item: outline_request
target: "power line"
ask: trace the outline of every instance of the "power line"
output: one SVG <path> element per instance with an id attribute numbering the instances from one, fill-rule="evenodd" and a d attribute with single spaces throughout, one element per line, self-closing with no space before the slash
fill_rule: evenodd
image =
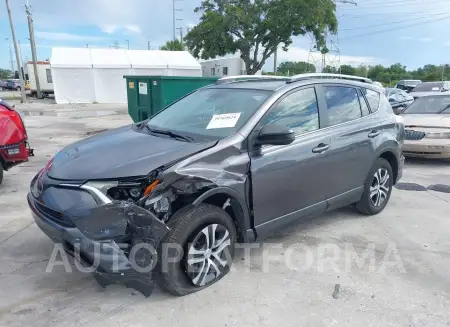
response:
<path id="1" fill-rule="evenodd" d="M 386 22 L 381 24 L 369 25 L 361 26 L 352 28 L 342 29 L 341 30 L 341 31 L 345 31 L 357 29 L 362 29 L 375 27 L 392 25 L 395 24 L 414 21 L 418 19 L 426 19 L 435 16 L 439 16 L 445 14 L 449 14 L 447 13 L 438 13 L 440 14 L 430 15 L 429 15 L 417 18 L 417 17 L 413 19 L 409 19 L 392 22 Z"/>
<path id="2" fill-rule="evenodd" d="M 405 2 L 405 0 L 401 0 L 403 1 L 394 2 L 396 1 L 389 2 L 389 4 L 383 5 L 375 5 L 371 2 L 369 6 L 363 6 L 359 7 L 360 9 L 383 8 L 403 7 L 407 7 L 417 5 L 424 5 L 424 2 L 413 2 L 415 3 L 409 2 Z M 435 4 L 441 4 L 447 3 L 448 5 L 449 1 L 447 0 L 439 0 L 435 1 L 430 1 L 426 2 L 426 5 Z M 340 9 L 347 9 L 349 8 L 340 7 Z"/>
<path id="3" fill-rule="evenodd" d="M 382 13 L 368 13 L 355 15 L 353 14 L 343 14 L 337 17 L 339 18 L 343 18 L 343 17 L 352 19 L 363 18 L 367 18 L 367 16 L 384 16 L 383 18 L 387 16 L 393 16 L 400 15 L 404 16 L 413 15 L 422 15 L 425 13 L 423 11 L 419 12 L 398 12 L 394 13 L 390 12 Z M 438 12 L 436 12 L 431 12 L 428 14 L 434 14 Z M 445 13 L 447 12 L 442 12 Z"/>
<path id="4" fill-rule="evenodd" d="M 341 38 L 341 40 L 343 39 L 347 40 L 348 39 L 352 39 L 366 36 L 378 34 L 393 31 L 399 30 L 410 27 L 417 26 L 418 24 L 416 23 L 414 24 L 410 24 L 395 28 L 381 30 L 362 34 L 347 37 Z M 425 24 L 435 23 L 436 22 L 448 19 L 450 18 L 450 16 L 446 16 L 446 17 L 436 19 L 428 21 L 420 22 L 419 22 L 421 26 Z"/>

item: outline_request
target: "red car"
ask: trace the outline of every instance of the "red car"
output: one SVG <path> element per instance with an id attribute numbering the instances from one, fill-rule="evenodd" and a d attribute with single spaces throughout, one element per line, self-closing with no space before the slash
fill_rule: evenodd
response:
<path id="1" fill-rule="evenodd" d="M 33 155 L 33 150 L 29 148 L 28 140 L 26 129 L 20 114 L 12 107 L 0 99 L 0 185 L 3 179 L 3 170 L 7 171 L 14 166 L 24 162 L 28 161 L 28 157 Z"/>

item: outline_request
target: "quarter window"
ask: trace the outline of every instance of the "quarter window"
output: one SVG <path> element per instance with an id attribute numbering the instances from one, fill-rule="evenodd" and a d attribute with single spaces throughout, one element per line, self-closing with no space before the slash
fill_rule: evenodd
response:
<path id="1" fill-rule="evenodd" d="M 293 130 L 297 134 L 313 131 L 319 129 L 319 121 L 317 100 L 314 88 L 307 88 L 295 92 L 287 96 L 272 109 L 268 113 L 262 120 L 262 126 L 270 124 L 275 124 L 287 127 Z"/>
<path id="2" fill-rule="evenodd" d="M 356 88 L 337 86 L 325 86 L 324 89 L 325 93 L 325 97 L 328 109 L 328 118 L 330 126 L 347 122 L 362 117 L 360 104 Z"/>
<path id="3" fill-rule="evenodd" d="M 372 112 L 376 112 L 378 110 L 380 102 L 380 94 L 377 92 L 369 89 L 365 89 L 366 97 L 369 104 L 370 108 Z"/>

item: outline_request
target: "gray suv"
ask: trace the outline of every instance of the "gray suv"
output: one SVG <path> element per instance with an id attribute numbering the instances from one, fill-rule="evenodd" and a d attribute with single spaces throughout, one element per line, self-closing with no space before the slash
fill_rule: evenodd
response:
<path id="1" fill-rule="evenodd" d="M 200 290 L 216 282 L 229 272 L 236 242 L 252 242 L 263 238 L 275 230 L 305 217 L 317 216 L 334 209 L 353 204 L 362 214 L 373 215 L 382 211 L 388 203 L 393 186 L 401 176 L 404 159 L 402 155 L 404 128 L 401 117 L 395 115 L 382 90 L 365 78 L 328 74 L 309 74 L 286 78 L 271 78 L 221 82 L 195 91 L 145 121 L 102 133 L 65 147 L 32 179 L 28 202 L 37 225 L 54 241 L 62 244 L 65 250 L 86 264 L 94 266 L 96 279 L 103 286 L 113 283 L 122 283 L 149 296 L 157 283 L 174 295 L 183 295 Z"/>

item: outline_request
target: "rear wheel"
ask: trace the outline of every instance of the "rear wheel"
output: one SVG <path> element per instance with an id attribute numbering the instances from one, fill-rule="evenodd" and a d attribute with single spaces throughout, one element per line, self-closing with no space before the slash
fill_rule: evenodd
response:
<path id="1" fill-rule="evenodd" d="M 360 201 L 356 204 L 356 208 L 362 213 L 369 215 L 374 215 L 380 213 L 386 207 L 391 195 L 393 184 L 393 176 L 392 168 L 389 162 L 382 158 L 378 158 L 371 170 L 366 180 L 362 197 Z"/>
<path id="2" fill-rule="evenodd" d="M 168 246 L 168 251 L 160 250 L 159 262 L 160 268 L 160 285 L 166 290 L 174 295 L 181 296 L 198 291 L 215 283 L 228 273 L 231 267 L 236 239 L 236 231 L 234 223 L 230 216 L 221 208 L 206 204 L 182 209 L 174 215 L 169 223 L 171 230 L 162 245 Z M 174 248 L 173 244 L 183 249 L 182 254 Z"/>

